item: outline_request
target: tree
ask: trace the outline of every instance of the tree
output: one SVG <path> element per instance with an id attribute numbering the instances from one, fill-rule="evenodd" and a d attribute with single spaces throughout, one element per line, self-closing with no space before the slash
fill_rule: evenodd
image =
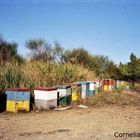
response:
<path id="1" fill-rule="evenodd" d="M 138 80 L 139 80 L 140 76 L 140 59 L 137 58 L 133 52 L 130 56 L 130 62 L 127 63 L 128 75 L 129 79 L 131 80 L 133 84 Z"/>
<path id="2" fill-rule="evenodd" d="M 137 58 L 135 54 L 133 53 L 131 53 L 130 58 L 130 62 L 129 62 L 126 64 L 124 64 L 120 63 L 119 68 L 122 74 L 124 79 L 126 80 L 130 80 L 132 82 L 133 86 L 135 82 L 140 80 L 140 58 Z"/>
<path id="3" fill-rule="evenodd" d="M 119 70 L 116 65 L 115 65 L 113 61 L 109 60 L 109 58 L 105 56 L 101 55 L 91 55 L 88 51 L 83 48 L 77 48 L 79 49 L 75 49 L 66 51 L 65 56 L 65 62 L 69 62 L 73 64 L 78 64 L 82 65 L 90 70 L 94 71 L 98 77 L 103 78 L 110 78 L 117 79 L 117 77 L 119 74 Z"/>
<path id="4" fill-rule="evenodd" d="M 50 61 L 54 60 L 53 51 L 52 46 L 50 44 L 46 43 L 46 41 L 42 39 L 31 39 L 25 42 L 25 47 L 26 47 L 31 50 L 32 55 L 31 58 L 33 60 L 41 60 L 46 62 L 50 62 Z"/>
<path id="5" fill-rule="evenodd" d="M 105 71 L 108 75 L 108 78 L 115 79 L 116 80 L 121 78 L 121 74 L 119 69 L 116 64 L 114 64 L 111 60 L 107 67 Z"/>
<path id="6" fill-rule="evenodd" d="M 18 46 L 17 43 L 10 43 L 4 40 L 2 36 L 0 34 L 0 61 L 2 64 L 6 64 L 8 62 L 17 61 L 18 62 L 22 62 L 23 60 L 23 58 L 18 54 L 17 49 Z"/>
<path id="7" fill-rule="evenodd" d="M 121 80 L 128 80 L 129 79 L 128 76 L 128 69 L 127 64 L 124 64 L 120 63 L 118 67 L 119 71 L 120 71 L 120 75 L 118 79 Z"/>
<path id="8" fill-rule="evenodd" d="M 64 58 L 65 50 L 64 49 L 58 41 L 55 41 L 54 44 L 53 50 L 54 58 L 56 63 L 64 63 Z"/>
<path id="9" fill-rule="evenodd" d="M 78 49 L 68 50 L 66 51 L 65 54 L 64 58 L 65 62 L 69 62 L 73 64 L 79 64 L 85 66 L 86 67 L 90 66 L 87 64 L 89 64 L 91 59 L 90 60 L 91 56 L 88 51 L 83 48 L 76 48 Z"/>
<path id="10" fill-rule="evenodd" d="M 117 67 L 114 63 L 113 61 L 109 60 L 109 58 L 105 56 L 101 55 L 94 55 L 96 56 L 92 56 L 89 64 L 89 68 L 94 71 L 95 71 L 97 76 L 101 78 L 110 78 L 117 79 L 118 72 L 119 72 Z"/>

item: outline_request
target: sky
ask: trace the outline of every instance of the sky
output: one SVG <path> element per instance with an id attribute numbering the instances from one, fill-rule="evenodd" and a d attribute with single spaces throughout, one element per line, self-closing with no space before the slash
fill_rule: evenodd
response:
<path id="1" fill-rule="evenodd" d="M 0 0 L 0 32 L 4 37 L 6 41 L 18 43 L 18 52 L 24 56 L 28 56 L 28 51 L 25 47 L 25 41 L 29 39 L 40 38 L 44 38 L 47 42 L 52 43 L 55 41 L 59 41 L 64 48 L 67 49 L 82 47 L 88 50 L 91 54 L 96 55 L 103 55 L 107 56 L 117 64 L 121 61 L 121 62 L 125 63 L 129 61 L 129 57 L 132 52 L 136 54 L 137 57 L 140 57 L 140 0 Z"/>

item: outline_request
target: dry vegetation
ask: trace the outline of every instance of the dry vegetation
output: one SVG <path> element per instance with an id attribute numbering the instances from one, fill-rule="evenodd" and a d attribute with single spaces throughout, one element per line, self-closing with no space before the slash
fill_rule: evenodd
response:
<path id="1" fill-rule="evenodd" d="M 0 89 L 1 91 L 6 89 L 7 88 L 24 88 L 41 87 L 45 87 L 52 86 L 58 84 L 62 84 L 66 82 L 69 82 L 81 80 L 93 79 L 96 77 L 95 76 L 94 72 L 87 69 L 82 66 L 80 66 L 69 64 L 51 64 L 37 61 L 34 61 L 30 62 L 26 62 L 22 64 L 18 65 L 14 64 L 16 63 L 11 63 L 2 67 L 0 67 Z"/>
<path id="2" fill-rule="evenodd" d="M 100 107 L 107 105 L 111 105 L 126 106 L 128 105 L 133 106 L 140 106 L 140 95 L 136 93 L 128 91 L 122 91 L 121 93 L 119 92 L 104 92 L 97 94 L 94 96 L 87 99 L 86 102 L 81 102 L 84 103 L 89 106 L 93 106 Z"/>

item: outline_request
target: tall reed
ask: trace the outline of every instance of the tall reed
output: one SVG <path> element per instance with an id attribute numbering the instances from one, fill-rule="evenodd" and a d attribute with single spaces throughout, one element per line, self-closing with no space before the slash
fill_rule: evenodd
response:
<path id="1" fill-rule="evenodd" d="M 53 86 L 57 84 L 62 84 L 66 82 L 70 82 L 84 80 L 94 79 L 96 77 L 95 76 L 94 72 L 87 69 L 82 66 L 78 65 L 67 64 L 47 63 L 46 63 L 39 61 L 28 61 L 24 63 L 19 65 L 15 63 L 10 63 L 6 65 L 0 66 L 0 91 L 3 91 L 7 89 L 8 88 L 25 88 L 42 87 L 46 87 Z"/>

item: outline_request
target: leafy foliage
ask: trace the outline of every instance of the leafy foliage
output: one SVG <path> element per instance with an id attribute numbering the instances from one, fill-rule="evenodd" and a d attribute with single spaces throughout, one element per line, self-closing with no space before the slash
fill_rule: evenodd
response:
<path id="1" fill-rule="evenodd" d="M 31 39 L 27 41 L 26 40 L 25 46 L 29 49 L 31 50 L 31 59 L 34 60 L 41 60 L 45 62 L 46 61 L 48 62 L 49 60 L 49 62 L 53 60 L 52 47 L 50 44 L 46 43 L 46 41 L 42 39 Z"/>
<path id="2" fill-rule="evenodd" d="M 124 64 L 120 63 L 119 68 L 122 74 L 123 79 L 131 81 L 133 84 L 134 86 L 134 82 L 139 81 L 140 79 L 140 58 L 138 58 L 132 53 L 130 56 L 130 62 L 129 62 L 126 64 Z"/>
<path id="3" fill-rule="evenodd" d="M 23 60 L 21 56 L 17 53 L 17 49 L 18 45 L 15 43 L 10 43 L 6 41 L 1 37 L 0 38 L 0 64 L 5 64 L 9 62 L 11 62 L 15 60 L 18 62 L 22 62 Z"/>
<path id="4" fill-rule="evenodd" d="M 82 65 L 86 67 L 88 67 L 88 65 L 90 61 L 91 56 L 90 55 L 88 51 L 83 48 L 77 48 L 79 49 L 68 50 L 65 52 L 65 56 L 64 59 L 67 64 L 69 62 L 73 64 L 78 64 Z"/>

